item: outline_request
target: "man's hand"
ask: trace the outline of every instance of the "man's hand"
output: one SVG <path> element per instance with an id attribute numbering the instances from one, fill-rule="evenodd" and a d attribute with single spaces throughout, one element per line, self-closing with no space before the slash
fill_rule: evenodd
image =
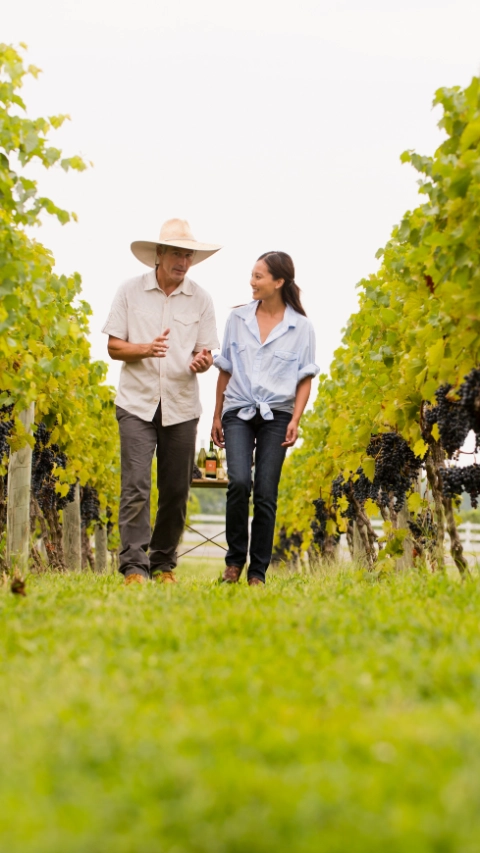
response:
<path id="1" fill-rule="evenodd" d="M 215 444 L 221 448 L 225 447 L 225 443 L 223 430 L 222 421 L 220 416 L 214 415 L 211 433 L 211 437 Z"/>
<path id="2" fill-rule="evenodd" d="M 108 353 L 112 359 L 123 361 L 127 363 L 133 363 L 142 359 L 153 357 L 158 358 L 166 356 L 168 349 L 168 337 L 170 329 L 166 328 L 164 332 L 150 343 L 133 343 L 113 336 L 109 336 L 108 345 Z"/>
<path id="3" fill-rule="evenodd" d="M 298 437 L 298 422 L 294 420 L 291 420 L 287 427 L 285 439 L 281 446 L 290 447 L 294 445 Z"/>
<path id="4" fill-rule="evenodd" d="M 168 340 L 168 336 L 171 330 L 167 328 L 161 335 L 154 339 L 151 344 L 147 345 L 149 349 L 147 357 L 157 357 L 161 358 L 166 356 L 169 347 Z"/>
<path id="5" fill-rule="evenodd" d="M 210 368 L 213 363 L 213 358 L 211 352 L 204 348 L 194 356 L 193 360 L 189 366 L 191 371 L 195 373 L 201 373 L 205 372 Z"/>

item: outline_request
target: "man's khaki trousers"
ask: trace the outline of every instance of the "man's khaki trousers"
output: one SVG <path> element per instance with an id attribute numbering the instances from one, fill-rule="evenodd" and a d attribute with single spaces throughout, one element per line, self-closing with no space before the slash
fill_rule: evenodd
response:
<path id="1" fill-rule="evenodd" d="M 195 443 L 198 418 L 171 426 L 161 426 L 161 403 L 151 422 L 145 421 L 117 406 L 116 414 L 119 425 L 121 446 L 121 496 L 119 518 L 121 545 L 119 569 L 126 576 L 135 572 L 150 577 L 152 572 L 173 570 L 177 563 L 177 547 L 184 529 L 187 503 L 195 456 Z M 150 519 L 151 465 L 156 448 L 157 458 L 157 481 L 159 496 L 155 525 L 152 532 Z"/>

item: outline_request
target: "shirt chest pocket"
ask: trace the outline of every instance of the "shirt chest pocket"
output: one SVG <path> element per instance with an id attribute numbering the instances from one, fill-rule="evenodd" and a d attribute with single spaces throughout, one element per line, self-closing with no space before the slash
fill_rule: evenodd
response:
<path id="1" fill-rule="evenodd" d="M 246 350 L 246 345 L 244 344 L 240 344 L 236 342 L 232 342 L 232 349 L 236 356 L 241 360 L 245 358 Z"/>
<path id="2" fill-rule="evenodd" d="M 197 339 L 200 317 L 198 313 L 178 313 L 173 317 L 172 335 L 182 348 L 186 348 L 189 352 L 193 351 Z"/>
<path id="3" fill-rule="evenodd" d="M 234 371 L 237 371 L 240 376 L 244 376 L 247 371 L 247 352 L 246 345 L 233 341 L 232 343 L 231 354 Z"/>
<path id="4" fill-rule="evenodd" d="M 129 317 L 128 332 L 128 340 L 138 343 L 144 343 L 153 341 L 153 339 L 162 334 L 163 330 L 162 321 L 162 311 L 159 305 L 153 305 L 149 311 L 148 306 L 140 308 L 135 306 Z"/>
<path id="5" fill-rule="evenodd" d="M 279 350 L 275 350 L 273 355 L 271 369 L 272 378 L 277 381 L 280 387 L 284 388 L 287 393 L 292 393 L 292 387 L 294 394 L 298 372 L 298 354 L 294 352 Z"/>

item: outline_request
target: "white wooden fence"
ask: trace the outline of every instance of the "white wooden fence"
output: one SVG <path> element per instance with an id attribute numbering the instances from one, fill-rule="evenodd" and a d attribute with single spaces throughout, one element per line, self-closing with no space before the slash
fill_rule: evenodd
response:
<path id="1" fill-rule="evenodd" d="M 466 522 L 459 525 L 458 529 L 462 546 L 466 552 L 475 552 L 480 551 L 480 524 L 470 522 Z M 382 519 L 374 518 L 372 521 L 372 525 L 377 533 L 381 532 L 383 523 Z M 446 536 L 446 541 L 448 541 L 448 533 Z"/>
<path id="2" fill-rule="evenodd" d="M 465 550 L 468 551 L 480 551 L 480 524 L 476 524 L 471 522 L 467 522 L 459 526 L 460 537 Z"/>
<path id="3" fill-rule="evenodd" d="M 480 524 L 469 522 L 465 522 L 459 526 L 458 530 L 463 547 L 466 552 L 480 552 Z M 215 533 L 219 533 L 225 526 L 225 521 L 224 516 L 220 515 L 197 514 L 191 517 L 192 525 L 208 535 Z M 372 525 L 378 535 L 381 535 L 383 522 L 381 518 L 373 518 Z M 184 541 L 189 543 L 202 540 L 194 534 L 186 532 L 184 535 Z M 449 538 L 447 533 L 446 538 L 446 545 Z M 213 555 L 218 556 L 215 550 Z"/>

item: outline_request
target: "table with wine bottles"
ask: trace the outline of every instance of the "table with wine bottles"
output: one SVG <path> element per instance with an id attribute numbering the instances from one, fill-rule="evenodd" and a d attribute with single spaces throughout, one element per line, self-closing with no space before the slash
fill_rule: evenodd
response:
<path id="1" fill-rule="evenodd" d="M 201 478 L 193 478 L 191 482 L 191 488 L 228 488 L 228 479 L 216 479 L 203 477 Z"/>
<path id="2" fill-rule="evenodd" d="M 210 448 L 206 452 L 203 440 L 201 449 L 198 455 L 196 467 L 202 472 L 202 477 L 192 477 L 191 488 L 221 488 L 226 489 L 228 486 L 228 480 L 225 463 L 225 452 L 223 449 L 218 452 L 213 448 L 213 441 L 210 441 Z M 198 536 L 202 537 L 202 541 L 181 554 L 181 557 L 208 543 L 215 545 L 224 551 L 228 550 L 223 545 L 213 540 L 226 534 L 224 530 L 212 537 L 208 537 L 203 533 L 190 525 L 186 525 L 185 528 Z"/>

